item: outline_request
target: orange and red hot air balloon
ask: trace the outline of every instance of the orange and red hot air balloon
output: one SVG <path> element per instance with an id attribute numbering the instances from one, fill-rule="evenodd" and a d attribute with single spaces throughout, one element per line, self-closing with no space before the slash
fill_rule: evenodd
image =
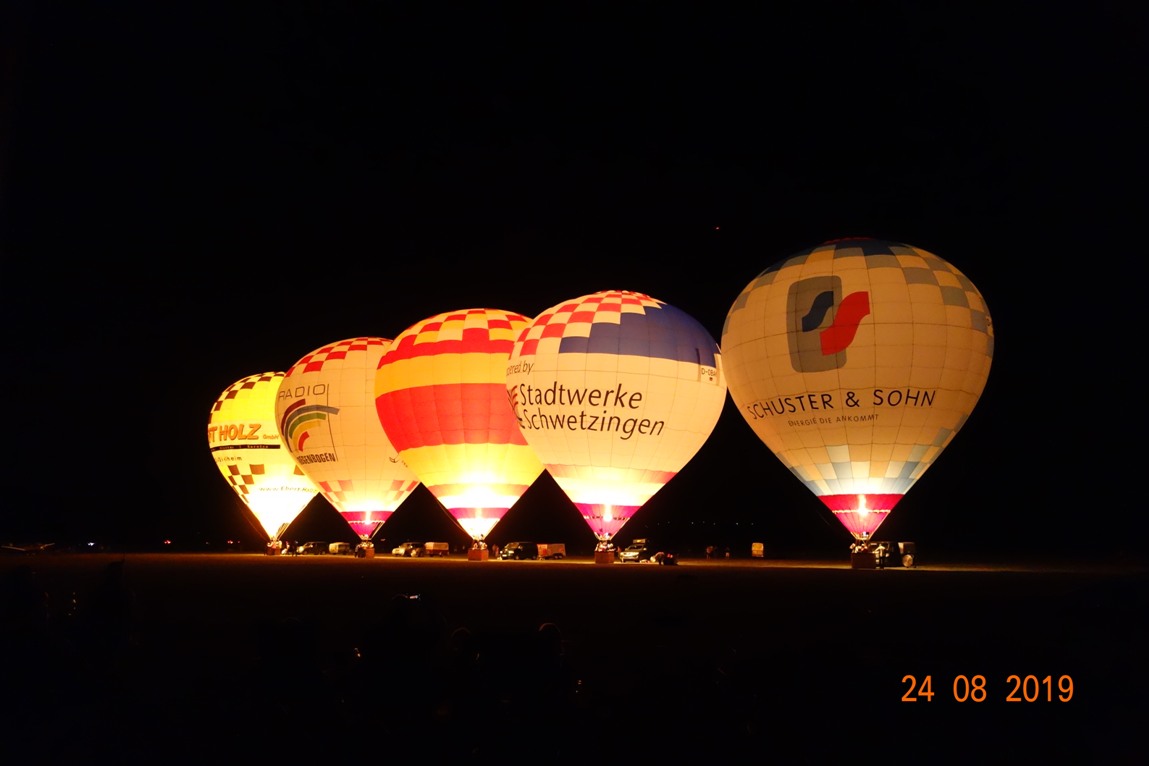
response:
<path id="1" fill-rule="evenodd" d="M 473 540 L 476 548 L 485 550 L 484 538 L 543 472 L 543 465 L 525 441 L 505 392 L 505 367 L 513 342 L 531 320 L 520 314 L 496 309 L 476 308 L 441 313 L 416 323 L 397 336 L 379 364 L 374 381 L 378 418 L 400 457 Z"/>

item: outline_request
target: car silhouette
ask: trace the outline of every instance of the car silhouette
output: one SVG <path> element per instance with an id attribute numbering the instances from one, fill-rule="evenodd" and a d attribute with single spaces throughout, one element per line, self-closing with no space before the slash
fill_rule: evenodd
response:
<path id="1" fill-rule="evenodd" d="M 649 547 L 646 539 L 636 539 L 618 553 L 619 560 L 624 563 L 631 562 L 641 562 L 648 561 L 655 553 L 654 548 Z"/>
<path id="2" fill-rule="evenodd" d="M 393 556 L 408 557 L 422 557 L 424 553 L 424 542 L 407 541 L 393 548 L 391 552 Z"/>
<path id="3" fill-rule="evenodd" d="M 677 565 L 677 555 L 672 551 L 656 549 L 647 539 L 636 539 L 618 554 L 618 560 L 622 562 L 645 563 L 651 562 L 663 565 Z"/>

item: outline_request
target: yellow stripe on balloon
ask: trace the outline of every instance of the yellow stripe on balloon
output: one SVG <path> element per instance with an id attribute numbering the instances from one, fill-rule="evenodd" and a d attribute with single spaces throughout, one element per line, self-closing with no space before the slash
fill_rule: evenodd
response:
<path id="1" fill-rule="evenodd" d="M 482 444 L 439 444 L 407 449 L 403 455 L 404 461 L 429 489 L 433 486 L 462 483 L 468 481 L 479 483 L 501 483 L 529 486 L 537 479 L 541 471 L 541 466 L 532 449 L 526 445 L 503 444 L 486 445 Z M 470 472 L 460 477 L 459 463 L 470 467 Z"/>

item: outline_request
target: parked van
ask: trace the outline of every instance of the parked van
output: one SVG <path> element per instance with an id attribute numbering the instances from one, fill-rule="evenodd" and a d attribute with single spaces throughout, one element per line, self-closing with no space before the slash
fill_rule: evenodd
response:
<path id="1" fill-rule="evenodd" d="M 329 544 L 329 554 L 336 555 L 351 555 L 352 549 L 349 543 L 345 542 L 334 542 Z"/>

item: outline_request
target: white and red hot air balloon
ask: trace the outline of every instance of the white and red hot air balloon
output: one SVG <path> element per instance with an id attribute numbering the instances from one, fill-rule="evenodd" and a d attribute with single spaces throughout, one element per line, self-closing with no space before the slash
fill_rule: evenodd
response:
<path id="1" fill-rule="evenodd" d="M 278 390 L 276 413 L 279 430 L 291 455 L 362 541 L 367 543 L 418 485 L 418 479 L 399 457 L 377 417 L 374 393 L 376 368 L 392 341 L 379 337 L 355 337 L 322 346 L 301 358 L 287 370 Z"/>
<path id="2" fill-rule="evenodd" d="M 970 280 L 952 264 L 927 251 L 900 243 L 860 238 L 831 241 L 796 254 L 766 269 L 747 285 L 728 312 L 721 342 L 731 396 L 748 425 L 801 482 L 826 506 L 863 547 L 900 500 L 934 462 L 966 422 L 986 385 L 994 349 L 993 325 L 984 299 Z"/>

